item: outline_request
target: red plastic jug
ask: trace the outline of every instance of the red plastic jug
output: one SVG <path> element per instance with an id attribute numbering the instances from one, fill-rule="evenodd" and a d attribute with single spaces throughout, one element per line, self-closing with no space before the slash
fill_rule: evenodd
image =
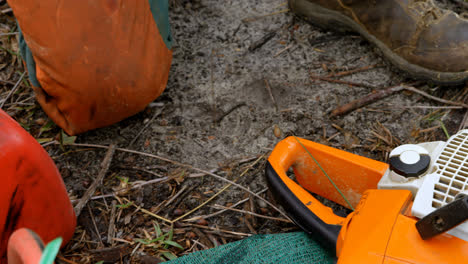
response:
<path id="1" fill-rule="evenodd" d="M 62 237 L 65 244 L 72 238 L 76 224 L 76 218 L 62 179 L 54 163 L 47 153 L 33 137 L 26 132 L 23 128 L 4 112 L 0 110 L 0 240 L 0 263 L 6 263 L 6 252 L 8 240 L 14 230 L 21 228 L 28 228 L 35 231 L 46 244 L 57 237 Z"/>

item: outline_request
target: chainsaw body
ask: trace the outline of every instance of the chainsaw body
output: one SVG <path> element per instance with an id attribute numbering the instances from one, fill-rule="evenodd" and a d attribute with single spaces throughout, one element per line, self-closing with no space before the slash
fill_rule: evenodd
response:
<path id="1" fill-rule="evenodd" d="M 416 228 L 417 218 L 412 213 L 414 198 L 424 184 L 424 176 L 437 171 L 433 169 L 415 170 L 421 175 L 395 181 L 394 169 L 387 164 L 302 139 L 290 137 L 277 144 L 270 157 L 266 169 L 266 175 L 269 186 L 276 199 L 284 208 L 296 224 L 308 233 L 313 234 L 324 246 L 336 251 L 339 263 L 463 263 L 468 261 L 468 242 L 447 232 L 427 240 L 422 239 Z M 336 216 L 331 208 L 324 205 L 312 196 L 310 192 L 314 193 L 349 208 L 351 206 L 356 209 L 346 217 Z M 322 167 L 348 200 L 345 201 L 318 165 Z M 296 181 L 287 176 L 287 172 L 292 166 Z M 439 146 L 435 148 L 440 154 L 443 148 L 438 141 Z M 433 152 L 427 154 L 439 155 Z M 410 170 L 412 176 L 416 175 Z M 383 189 L 377 189 L 379 185 Z M 411 182 L 417 180 L 416 184 Z"/>
<path id="2" fill-rule="evenodd" d="M 62 179 L 52 160 L 36 140 L 4 112 L 0 110 L 0 174 L 2 182 L 0 186 L 0 232 L 0 262 L 5 263 L 8 240 L 14 231 L 23 228 L 33 229 L 46 244 L 57 237 L 62 237 L 65 244 L 72 237 L 76 224 L 76 218 Z M 12 243 L 15 247 L 19 243 Z M 24 254 L 29 255 L 26 250 Z"/>

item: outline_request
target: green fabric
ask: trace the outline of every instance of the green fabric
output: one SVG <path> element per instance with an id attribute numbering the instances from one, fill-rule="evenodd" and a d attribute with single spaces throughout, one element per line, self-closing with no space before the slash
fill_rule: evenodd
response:
<path id="1" fill-rule="evenodd" d="M 302 232 L 289 233 L 266 235 L 256 235 L 243 240 L 231 243 L 211 249 L 199 251 L 165 263 L 174 264 L 199 264 L 232 263 L 284 263 L 288 264 L 303 263 L 325 264 L 336 263 L 336 259 L 334 255 L 324 249 L 311 237 Z"/>
<path id="2" fill-rule="evenodd" d="M 48 244 L 47 245 L 44 250 L 41 257 L 40 262 L 39 264 L 53 264 L 56 257 L 58 253 L 63 240 L 62 239 L 61 237 L 55 239 Z"/>
<path id="3" fill-rule="evenodd" d="M 149 0 L 151 11 L 154 19 L 157 25 L 159 31 L 168 49 L 171 49 L 173 41 L 171 34 L 169 19 L 169 13 L 168 0 Z"/>
<path id="4" fill-rule="evenodd" d="M 33 86 L 37 87 L 41 87 L 41 86 L 37 79 L 36 74 L 36 65 L 34 59 L 30 50 L 25 41 L 19 25 L 18 24 L 19 34 L 19 45 L 20 53 L 26 65 L 30 81 Z"/>

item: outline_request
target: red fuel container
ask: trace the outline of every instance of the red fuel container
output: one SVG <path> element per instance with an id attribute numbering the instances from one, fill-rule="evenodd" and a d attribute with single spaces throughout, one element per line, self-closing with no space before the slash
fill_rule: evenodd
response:
<path id="1" fill-rule="evenodd" d="M 76 218 L 62 179 L 54 163 L 47 153 L 33 137 L 26 132 L 23 128 L 4 112 L 0 110 L 0 263 L 6 263 L 6 252 L 8 240 L 14 230 L 21 228 L 28 228 L 35 231 L 46 244 L 57 237 L 62 237 L 65 245 L 71 239 L 76 225 Z"/>

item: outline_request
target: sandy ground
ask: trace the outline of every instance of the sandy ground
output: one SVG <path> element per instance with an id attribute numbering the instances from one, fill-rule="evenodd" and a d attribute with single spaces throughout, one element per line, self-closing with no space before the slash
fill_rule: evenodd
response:
<path id="1" fill-rule="evenodd" d="M 104 145 L 115 143 L 119 147 L 153 154 L 216 173 L 226 178 L 235 179 L 258 157 L 266 156 L 280 140 L 289 135 L 295 135 L 369 157 L 384 161 L 389 150 L 400 144 L 433 140 L 445 140 L 444 127 L 450 135 L 456 133 L 465 114 L 464 110 L 430 108 L 443 105 L 413 93 L 401 92 L 340 117 L 330 117 L 330 112 L 339 106 L 378 90 L 412 80 L 387 63 L 376 49 L 359 36 L 323 31 L 296 18 L 288 11 L 284 0 L 196 0 L 190 1 L 173 1 L 170 16 L 175 41 L 173 63 L 166 91 L 143 112 L 112 126 L 79 135 L 75 142 Z M 220 190 L 226 183 L 209 176 L 198 177 L 194 171 L 177 164 L 117 151 L 100 192 L 107 193 L 123 182 L 119 178 L 127 177 L 130 182 L 153 179 L 155 175 L 180 177 L 163 184 L 148 185 L 141 189 L 122 195 L 147 210 L 154 209 L 181 192 L 175 201 L 159 209 L 158 214 L 173 219 L 180 214 L 176 209 L 186 212 L 197 206 Z M 80 197 L 98 173 L 105 151 L 89 148 L 59 147 L 50 144 L 47 148 L 61 172 L 73 200 Z M 100 260 L 92 250 L 112 246 L 108 243 L 78 245 L 82 236 L 91 241 L 99 241 L 87 209 L 80 217 L 75 239 L 62 254 L 68 258 L 78 253 L 96 261 Z M 116 238 L 130 240 L 143 236 L 142 228 L 149 227 L 154 218 L 131 209 L 120 209 L 121 216 L 117 223 Z M 244 214 L 230 211 L 208 219 L 206 225 L 252 234 L 253 230 L 246 225 Z M 232 186 L 189 217 L 217 212 L 211 205 L 230 205 L 248 197 L 244 191 Z M 265 159 L 263 159 L 239 179 L 238 183 L 257 193 L 266 188 L 263 172 Z M 111 198 L 94 200 L 90 203 L 100 236 L 106 238 Z M 464 87 L 439 87 L 422 83 L 418 88 L 434 96 L 454 100 L 463 98 Z M 292 229 L 293 225 L 257 218 L 252 229 L 257 233 L 285 232 Z M 265 215 L 280 216 L 263 202 L 255 198 L 249 209 Z M 311 74 L 317 76 L 326 76 L 346 82 L 361 83 L 364 87 L 326 82 L 311 78 Z M 371 69 L 340 77 L 333 76 L 338 73 L 369 66 Z M 220 244 L 238 239 L 243 236 L 225 238 L 220 234 L 216 239 Z M 185 233 L 176 233 L 176 241 L 185 244 L 187 229 Z M 43 118 L 44 114 L 39 111 L 33 118 Z M 57 128 L 48 133 L 59 133 Z M 271 201 L 268 194 L 261 195 Z M 211 240 L 210 248 L 217 244 Z M 19 119 L 23 114 L 15 112 Z M 268 37 L 263 45 L 258 44 Z"/>

